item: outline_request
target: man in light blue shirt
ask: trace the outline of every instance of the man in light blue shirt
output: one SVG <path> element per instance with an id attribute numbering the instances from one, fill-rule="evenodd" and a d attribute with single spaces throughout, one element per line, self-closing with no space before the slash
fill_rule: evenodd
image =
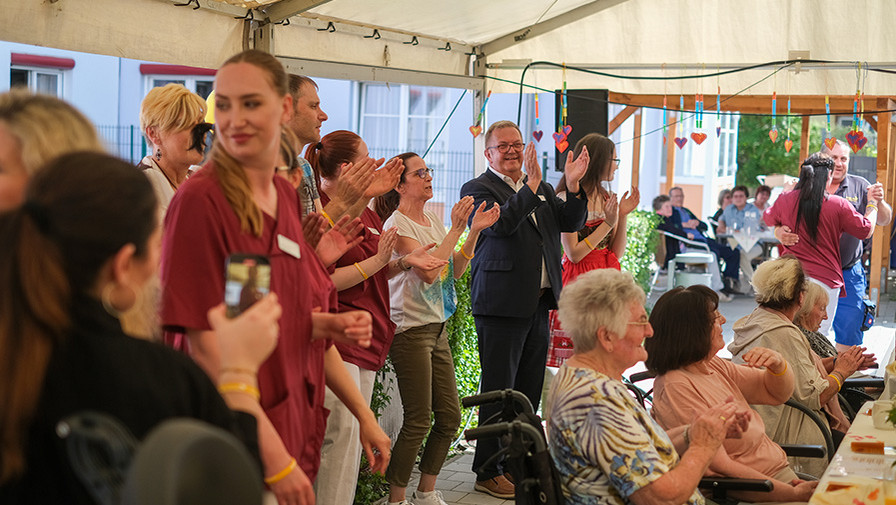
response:
<path id="1" fill-rule="evenodd" d="M 749 191 L 747 187 L 742 185 L 732 188 L 732 204 L 725 208 L 719 220 L 718 234 L 732 233 L 736 231 L 743 231 L 750 234 L 767 229 L 762 219 L 762 212 L 752 204 L 748 203 Z M 762 254 L 762 248 L 758 243 L 753 245 L 749 251 L 744 251 L 734 238 L 728 238 L 732 248 L 736 246 L 740 251 L 740 268 L 749 283 L 753 275 L 752 260 Z"/>

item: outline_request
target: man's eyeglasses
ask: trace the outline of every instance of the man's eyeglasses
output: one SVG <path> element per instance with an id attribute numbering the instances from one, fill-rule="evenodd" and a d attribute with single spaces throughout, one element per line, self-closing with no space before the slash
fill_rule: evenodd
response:
<path id="1" fill-rule="evenodd" d="M 433 173 L 433 169 L 429 168 L 422 168 L 410 173 L 422 179 L 426 179 L 428 175 L 429 176 L 432 177 Z"/>
<path id="2" fill-rule="evenodd" d="M 487 149 L 496 149 L 503 154 L 508 152 L 511 148 L 516 151 L 522 151 L 524 147 L 524 144 L 520 142 L 509 144 L 501 144 L 494 146 L 487 147 Z"/>

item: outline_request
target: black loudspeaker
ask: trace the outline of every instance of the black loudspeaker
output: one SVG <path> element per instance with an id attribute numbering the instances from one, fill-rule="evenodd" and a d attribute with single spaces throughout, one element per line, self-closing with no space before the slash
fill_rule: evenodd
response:
<path id="1" fill-rule="evenodd" d="M 568 137 L 568 151 L 573 150 L 576 144 L 581 138 L 590 133 L 599 133 L 607 136 L 608 130 L 608 90 L 577 90 L 567 89 L 567 124 L 573 128 Z M 562 117 L 562 90 L 555 90 L 555 125 L 561 124 Z M 555 170 L 562 173 L 568 152 L 558 153 L 555 146 Z"/>

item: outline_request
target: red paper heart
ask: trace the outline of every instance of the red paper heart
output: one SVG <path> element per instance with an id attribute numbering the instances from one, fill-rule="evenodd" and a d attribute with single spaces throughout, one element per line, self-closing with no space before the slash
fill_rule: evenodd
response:
<path id="1" fill-rule="evenodd" d="M 682 149 L 687 142 L 688 141 L 686 137 L 676 137 L 674 140 L 675 144 L 677 145 L 679 149 Z"/>
<path id="2" fill-rule="evenodd" d="M 788 152 L 789 153 L 793 145 L 793 141 L 790 139 L 786 139 L 788 140 L 785 140 L 784 144 L 786 152 Z"/>
<path id="3" fill-rule="evenodd" d="M 558 143 L 566 140 L 567 136 L 561 132 L 555 132 L 551 134 L 553 138 L 556 144 L 557 143 Z"/>
<path id="4" fill-rule="evenodd" d="M 721 129 L 721 127 L 716 127 L 717 138 L 718 137 L 720 137 Z"/>
<path id="5" fill-rule="evenodd" d="M 868 139 L 865 137 L 861 137 L 863 138 L 858 139 L 855 144 L 852 148 L 855 153 L 856 151 L 856 153 L 866 145 Z"/>
<path id="6" fill-rule="evenodd" d="M 778 131 L 777 129 L 773 129 L 769 131 L 769 137 L 773 143 L 776 143 L 776 141 L 778 137 Z"/>
<path id="7" fill-rule="evenodd" d="M 699 132 L 694 132 L 690 134 L 690 136 L 693 141 L 699 145 L 703 143 L 702 142 L 706 140 L 707 136 L 705 133 Z"/>
<path id="8" fill-rule="evenodd" d="M 537 142 L 540 142 L 543 136 L 543 131 L 539 130 L 533 132 L 533 136 Z"/>
<path id="9" fill-rule="evenodd" d="M 855 154 L 862 149 L 867 142 L 867 138 L 865 138 L 863 131 L 859 130 L 849 131 L 846 135 L 848 144 Z"/>
<path id="10" fill-rule="evenodd" d="M 560 153 L 564 153 L 567 149 L 569 145 L 567 141 L 565 139 L 563 140 L 555 143 L 557 149 Z"/>
<path id="11" fill-rule="evenodd" d="M 831 151 L 836 143 L 836 139 L 835 137 L 831 137 L 824 140 L 824 143 L 828 148 Z"/>
<path id="12" fill-rule="evenodd" d="M 567 125 L 569 124 L 563 126 L 562 131 L 567 137 L 571 133 L 572 129 L 571 125 Z"/>
<path id="13" fill-rule="evenodd" d="M 476 125 L 469 127 L 469 130 L 475 139 L 482 131 L 482 126 L 480 125 Z"/>

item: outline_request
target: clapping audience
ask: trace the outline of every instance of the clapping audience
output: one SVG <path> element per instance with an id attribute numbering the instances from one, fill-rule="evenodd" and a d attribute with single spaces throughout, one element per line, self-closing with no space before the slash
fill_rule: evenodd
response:
<path id="1" fill-rule="evenodd" d="M 787 248 L 798 255 L 765 262 L 751 276 L 758 308 L 734 324 L 733 361 L 715 356 L 724 346 L 718 294 L 708 287 L 675 288 L 659 299 L 648 319 L 644 293 L 618 264 L 626 245 L 626 220 L 641 198 L 636 185 L 620 199 L 605 187 L 619 167 L 614 143 L 603 135 L 587 134 L 576 146 L 556 196 L 543 180 L 534 145 L 524 149 L 520 129 L 500 121 L 487 133 L 489 169 L 451 209 L 448 227 L 426 205 L 433 197 L 433 172 L 416 152 L 376 161 L 359 135 L 342 129 L 320 137 L 323 114 L 313 80 L 287 74 L 274 56 L 250 49 L 227 59 L 215 77 L 215 142 L 205 161 L 205 103 L 180 84 L 150 90 L 141 109 L 141 126 L 152 150 L 137 169 L 104 153 L 95 129 L 77 110 L 57 99 L 14 90 L 0 96 L 0 310 L 0 503 L 95 503 L 58 444 L 55 425 L 69 414 L 92 409 L 117 417 L 139 440 L 164 419 L 194 417 L 233 432 L 258 460 L 259 475 L 280 505 L 351 504 L 363 450 L 372 471 L 386 474 L 390 505 L 447 505 L 435 484 L 461 421 L 447 322 L 457 307 L 455 284 L 472 262 L 478 271 L 474 311 L 488 330 L 490 354 L 527 364 L 501 383 L 541 383 L 543 343 L 546 310 L 560 291 L 558 317 L 575 350 L 553 380 L 545 407 L 550 452 L 568 503 L 705 503 L 696 485 L 705 474 L 773 480 L 773 492 L 737 494 L 742 501 L 808 501 L 816 485 L 799 479 L 793 469 L 820 476 L 823 460 L 788 460 L 778 443 L 819 443 L 805 417 L 780 406 L 791 397 L 824 415 L 839 443 L 849 425 L 836 399 L 846 377 L 876 362 L 862 347 L 832 348 L 822 327 L 842 281 L 834 236 L 844 231 L 866 238 L 876 218 L 875 198 L 864 216 L 823 192 L 833 163 L 818 156 L 805 160 L 797 190 L 780 198 L 764 215 L 769 224 L 781 225 Z M 222 305 L 227 258 L 235 254 L 263 255 L 270 263 L 270 296 L 254 285 L 246 312 L 229 319 Z M 404 411 L 394 448 L 369 407 L 376 374 L 391 357 Z M 158 269 L 162 280 L 159 319 L 166 343 L 187 353 L 131 338 L 130 318 L 142 309 Z M 648 413 L 622 382 L 622 373 L 643 360 L 656 377 L 653 413 Z M 488 320 L 498 298 L 482 295 L 496 278 L 527 280 L 521 298 L 538 301 L 537 317 L 520 312 L 513 293 Z M 736 187 L 733 205 L 720 194 L 720 231 L 752 227 L 746 188 Z M 682 205 L 683 191 L 673 188 L 679 209 L 660 196 L 653 207 L 687 237 L 692 229 L 705 230 Z M 475 489 L 506 498 L 514 494 L 513 477 L 496 468 L 479 468 Z M 510 321 L 533 342 L 513 346 L 501 326 Z M 527 268 L 520 272 L 506 253 L 525 248 Z M 487 459 L 498 444 L 482 443 L 476 458 Z M 414 492 L 407 491 L 418 455 L 420 475 Z M 513 236 L 515 247 L 484 246 Z M 729 275 L 739 262 L 734 254 L 725 260 Z M 768 192 L 762 187 L 755 204 L 764 206 Z"/>

